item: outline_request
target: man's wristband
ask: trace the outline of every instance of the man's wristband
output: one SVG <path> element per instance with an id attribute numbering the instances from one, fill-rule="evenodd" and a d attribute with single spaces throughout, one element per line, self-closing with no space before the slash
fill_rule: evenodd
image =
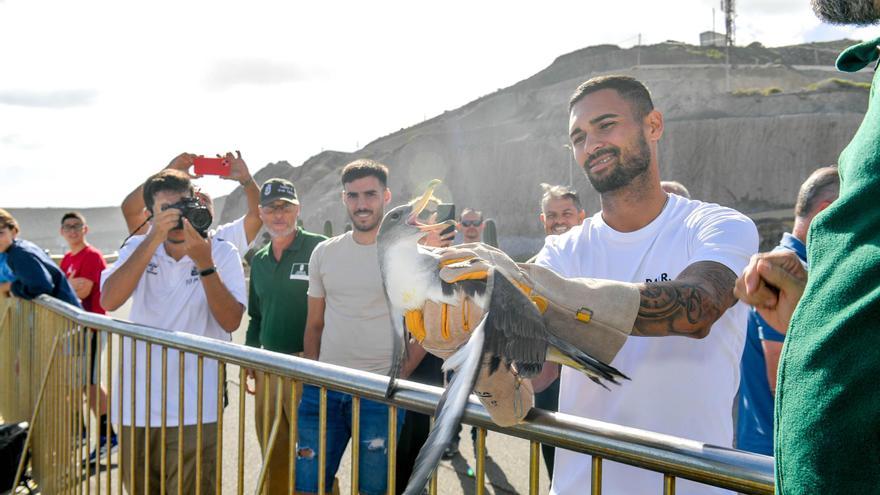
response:
<path id="1" fill-rule="evenodd" d="M 200 271 L 199 274 L 200 277 L 206 277 L 215 273 L 216 273 L 216 266 L 212 266 L 208 268 Z"/>

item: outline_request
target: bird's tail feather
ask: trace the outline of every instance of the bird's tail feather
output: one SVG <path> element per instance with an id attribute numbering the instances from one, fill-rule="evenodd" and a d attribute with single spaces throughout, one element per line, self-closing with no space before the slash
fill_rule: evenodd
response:
<path id="1" fill-rule="evenodd" d="M 590 356 L 574 346 L 548 332 L 548 342 L 551 346 L 548 350 L 548 360 L 574 368 L 585 374 L 593 381 L 604 388 L 608 389 L 604 381 L 619 385 L 618 379 L 630 380 L 628 377 L 615 368 Z"/>
<path id="2" fill-rule="evenodd" d="M 443 364 L 443 371 L 455 370 L 455 374 L 443 394 L 437 406 L 434 426 L 415 460 L 413 471 L 403 495 L 420 495 L 423 491 L 457 429 L 472 390 L 476 382 L 481 365 L 485 338 L 484 328 L 486 319 L 485 315 L 473 332 L 467 342 Z"/>
<path id="3" fill-rule="evenodd" d="M 399 378 L 401 369 L 407 358 L 406 328 L 402 318 L 399 320 L 394 317 L 394 312 L 392 312 L 393 350 L 392 364 L 389 373 L 389 382 L 385 392 L 385 399 L 390 399 L 395 391 L 397 379 Z"/>

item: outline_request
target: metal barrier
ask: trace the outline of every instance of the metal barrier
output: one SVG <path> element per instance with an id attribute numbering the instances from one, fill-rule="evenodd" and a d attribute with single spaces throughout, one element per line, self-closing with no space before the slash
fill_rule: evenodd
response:
<path id="1" fill-rule="evenodd" d="M 287 449 L 289 458 L 288 491 L 295 485 L 296 404 L 299 398 L 298 382 L 320 386 L 319 491 L 325 492 L 324 476 L 327 390 L 334 390 L 353 395 L 351 491 L 357 494 L 360 399 L 383 401 L 387 377 L 186 334 L 158 330 L 89 313 L 44 296 L 33 303 L 15 299 L 0 301 L 0 412 L 5 421 L 32 420 L 28 443 L 32 452 L 31 472 L 44 493 L 122 493 L 124 482 L 127 493 L 223 493 L 223 391 L 226 383 L 225 364 L 239 366 L 236 466 L 237 493 L 244 493 L 245 465 L 254 466 L 245 458 L 244 439 L 246 368 L 284 379 L 275 381 L 274 423 L 263 421 L 263 458 L 267 449 Z M 485 429 L 530 440 L 530 493 L 539 493 L 539 443 L 543 443 L 592 455 L 592 494 L 601 493 L 603 460 L 615 461 L 662 473 L 663 481 L 656 491 L 672 495 L 677 477 L 746 493 L 773 494 L 773 469 L 772 458 L 563 414 L 532 410 L 526 424 L 500 430 L 474 397 L 465 412 L 465 422 L 478 426 L 475 493 L 485 493 Z M 151 409 L 151 386 L 160 386 L 162 418 L 159 439 L 123 442 L 115 458 L 117 464 L 146 472 L 157 447 L 162 470 L 158 492 L 146 475 L 143 488 L 134 486 L 134 476 L 123 477 L 123 469 L 94 474 L 81 460 L 94 446 L 93 437 L 97 437 L 88 419 L 92 396 L 83 392 L 83 380 L 91 365 L 88 336 L 107 337 L 107 347 L 96 368 L 97 383 L 106 382 L 111 403 L 123 412 L 123 395 L 117 388 L 135 389 L 137 384 L 119 382 L 126 368 L 134 378 L 136 371 L 161 363 L 161 381 L 154 385 L 145 373 L 145 395 L 129 394 L 131 416 L 124 425 L 121 413 L 116 420 L 117 433 L 132 435 L 136 402 L 144 400 L 147 412 Z M 184 429 L 166 425 L 168 387 L 174 383 L 174 367 L 169 371 L 170 356 L 179 353 L 196 358 L 198 369 L 196 446 L 203 446 L 206 437 L 216 431 L 216 457 L 205 459 L 200 448 L 195 448 L 195 490 L 182 490 L 183 477 L 177 476 L 177 486 L 166 487 L 164 466 L 174 459 L 183 464 Z M 439 388 L 403 381 L 389 406 L 388 473 L 389 494 L 395 491 L 394 467 L 396 407 L 431 414 L 443 391 Z M 285 388 L 290 391 L 291 434 L 287 445 L 275 445 Z M 121 349 L 133 341 L 160 352 L 146 351 L 142 367 L 137 352 L 125 363 Z M 183 358 L 178 360 L 178 408 L 176 419 L 184 416 Z M 217 424 L 203 424 L 203 404 L 217 399 Z M 217 390 L 205 390 L 205 368 L 216 361 Z M 259 473 L 257 494 L 262 492 L 267 472 L 264 462 Z M 263 394 L 264 421 L 269 417 L 269 394 Z M 176 436 L 176 451 L 166 452 L 166 442 Z M 203 480 L 202 467 L 213 472 L 213 480 Z M 429 492 L 437 492 L 436 473 Z M 264 393 L 269 391 L 270 380 L 263 380 Z M 79 435 L 80 424 L 86 424 L 86 435 Z M 112 466 L 109 452 L 103 460 L 107 466 Z"/>

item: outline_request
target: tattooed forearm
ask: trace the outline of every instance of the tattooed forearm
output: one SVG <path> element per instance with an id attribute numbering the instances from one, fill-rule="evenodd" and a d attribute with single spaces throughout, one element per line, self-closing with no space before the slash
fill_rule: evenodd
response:
<path id="1" fill-rule="evenodd" d="M 715 262 L 698 262 L 686 268 L 675 281 L 643 284 L 640 288 L 641 298 L 639 312 L 633 330 L 633 335 L 650 336 L 681 335 L 697 338 L 705 337 L 714 323 L 730 307 L 736 302 L 733 292 L 736 275 L 725 266 Z"/>

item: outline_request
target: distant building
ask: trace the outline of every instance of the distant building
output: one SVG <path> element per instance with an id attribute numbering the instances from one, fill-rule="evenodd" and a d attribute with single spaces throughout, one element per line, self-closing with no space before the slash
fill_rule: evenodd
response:
<path id="1" fill-rule="evenodd" d="M 700 33 L 700 46 L 724 46 L 726 43 L 726 35 L 712 31 L 708 31 Z"/>

